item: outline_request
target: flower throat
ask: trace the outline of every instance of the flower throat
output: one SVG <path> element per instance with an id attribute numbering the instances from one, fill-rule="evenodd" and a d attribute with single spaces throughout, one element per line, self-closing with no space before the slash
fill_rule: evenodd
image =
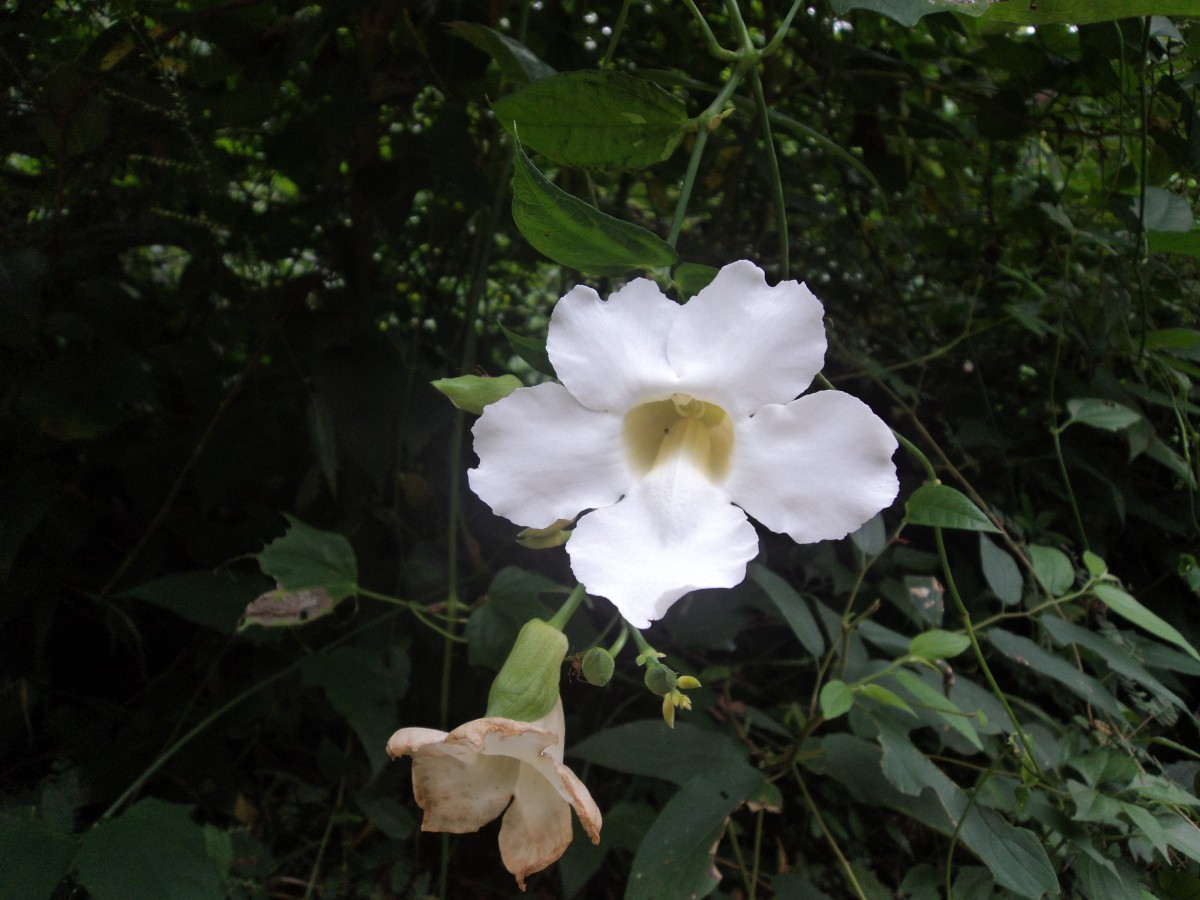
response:
<path id="1" fill-rule="evenodd" d="M 702 401 L 684 393 L 675 393 L 668 399 L 649 402 L 633 408 L 625 417 L 624 436 L 631 466 L 639 475 L 644 475 L 661 463 L 682 453 L 714 483 L 720 483 L 727 476 L 734 441 L 732 422 L 725 410 L 714 404 Z"/>

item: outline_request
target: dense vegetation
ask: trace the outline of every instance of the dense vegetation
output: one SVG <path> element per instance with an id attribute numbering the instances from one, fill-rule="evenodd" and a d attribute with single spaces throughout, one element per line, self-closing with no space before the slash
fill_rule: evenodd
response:
<path id="1" fill-rule="evenodd" d="M 466 374 L 544 379 L 547 318 L 556 299 L 577 282 L 607 294 L 640 269 L 686 300 L 724 263 L 748 257 L 778 279 L 803 279 L 826 305 L 828 382 L 865 400 L 902 437 L 898 501 L 845 541 L 800 545 L 760 528 L 762 553 L 739 588 L 693 593 L 646 633 L 670 665 L 703 683 L 669 731 L 627 645 L 604 689 L 564 668 L 568 759 L 606 815 L 600 846 L 576 839 L 558 866 L 529 880 L 529 895 L 575 897 L 1194 897 L 1200 889 L 1200 758 L 1196 731 L 1200 518 L 1200 232 L 1193 229 L 1200 168 L 1200 35 L 1184 2 L 1136 0 L 1115 21 L 1105 0 L 823 0 L 817 3 L 407 2 L 403 0 L 0 3 L 3 151 L 0 155 L 0 898 L 505 897 L 516 891 L 496 852 L 495 827 L 453 838 L 421 833 L 406 762 L 388 762 L 383 745 L 400 724 L 448 728 L 483 715 L 489 685 L 523 621 L 553 610 L 574 582 L 562 548 L 530 549 L 467 488 L 472 419 L 429 385 Z M 573 656 L 618 634 L 611 604 L 590 599 L 567 630 Z M 572 144 L 564 121 L 611 101 L 611 114 Z"/>

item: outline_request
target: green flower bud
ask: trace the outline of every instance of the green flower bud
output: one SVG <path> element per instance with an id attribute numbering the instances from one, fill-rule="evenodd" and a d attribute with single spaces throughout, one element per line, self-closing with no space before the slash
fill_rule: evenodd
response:
<path id="1" fill-rule="evenodd" d="M 568 640 L 562 633 L 541 619 L 532 619 L 523 626 L 509 655 L 495 679 L 490 690 L 486 715 L 524 721 L 535 721 L 550 712 L 558 698 L 561 669 L 568 647 Z"/>
<path id="2" fill-rule="evenodd" d="M 547 549 L 557 547 L 566 543 L 573 532 L 567 528 L 571 525 L 571 520 L 559 519 L 552 525 L 546 528 L 524 528 L 517 536 L 517 542 L 531 549 Z"/>
<path id="3" fill-rule="evenodd" d="M 615 662 L 613 656 L 605 649 L 598 647 L 593 647 L 584 654 L 581 666 L 584 677 L 588 683 L 601 687 L 607 684 L 611 679 L 615 669 Z"/>
<path id="4" fill-rule="evenodd" d="M 671 669 L 660 664 L 652 663 L 648 665 L 644 680 L 647 688 L 653 693 L 660 696 L 667 696 L 675 690 L 677 685 L 677 676 Z"/>

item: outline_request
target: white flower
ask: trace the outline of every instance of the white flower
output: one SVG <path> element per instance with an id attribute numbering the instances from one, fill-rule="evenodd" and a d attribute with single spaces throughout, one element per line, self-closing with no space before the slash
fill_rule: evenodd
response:
<path id="1" fill-rule="evenodd" d="M 561 698 L 546 716 L 532 723 L 494 717 L 470 721 L 448 733 L 424 728 L 407 728 L 397 731 L 388 742 L 387 751 L 392 758 L 412 755 L 414 798 L 425 813 L 421 830 L 460 833 L 474 832 L 503 813 L 499 842 L 502 861 L 524 891 L 524 878 L 547 867 L 560 858 L 573 838 L 569 812 L 572 806 L 593 843 L 599 843 L 601 813 L 584 785 L 562 762 L 565 730 Z"/>
<path id="2" fill-rule="evenodd" d="M 487 407 L 473 429 L 480 466 L 468 473 L 472 488 L 498 514 L 523 526 L 542 527 L 585 511 L 567 545 L 573 572 L 591 593 L 609 598 L 634 627 L 646 627 L 689 590 L 738 585 L 759 544 L 747 516 L 802 543 L 845 537 L 894 500 L 899 486 L 891 457 L 898 445 L 888 426 L 857 398 L 834 390 L 799 397 L 822 367 L 826 345 L 820 302 L 804 285 L 790 280 L 770 288 L 761 269 L 744 260 L 723 267 L 712 282 L 684 306 L 671 301 L 648 279 L 633 280 L 604 301 L 589 287 L 575 286 L 554 308 L 546 344 L 560 381 L 518 390 Z"/>

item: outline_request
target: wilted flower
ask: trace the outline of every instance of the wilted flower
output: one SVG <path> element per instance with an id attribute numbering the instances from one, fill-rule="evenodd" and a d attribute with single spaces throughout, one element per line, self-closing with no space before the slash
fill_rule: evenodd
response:
<path id="1" fill-rule="evenodd" d="M 546 348 L 561 382 L 520 389 L 487 407 L 473 429 L 480 466 L 469 473 L 471 487 L 498 514 L 526 527 L 543 527 L 586 510 L 567 546 L 574 574 L 590 593 L 609 598 L 634 627 L 645 627 L 690 590 L 738 585 L 759 545 L 747 515 L 801 543 L 845 537 L 894 500 L 899 486 L 891 457 L 897 445 L 889 428 L 860 400 L 839 391 L 823 391 L 799 397 L 822 367 L 826 345 L 821 304 L 804 285 L 789 280 L 770 288 L 760 268 L 744 260 L 723 267 L 712 282 L 685 305 L 674 303 L 651 280 L 635 279 L 604 301 L 590 288 L 577 285 L 558 302 L 552 315 Z"/>
<path id="2" fill-rule="evenodd" d="M 390 757 L 413 756 L 413 786 L 415 799 L 425 813 L 421 830 L 460 833 L 474 832 L 503 813 L 499 842 L 502 861 L 524 891 L 524 878 L 547 867 L 560 858 L 572 839 L 569 807 L 573 807 L 592 842 L 598 844 L 602 816 L 586 787 L 562 761 L 565 729 L 561 699 L 548 715 L 533 723 L 493 717 L 471 721 L 448 733 L 426 728 L 407 728 L 397 731 L 386 744 Z"/>

